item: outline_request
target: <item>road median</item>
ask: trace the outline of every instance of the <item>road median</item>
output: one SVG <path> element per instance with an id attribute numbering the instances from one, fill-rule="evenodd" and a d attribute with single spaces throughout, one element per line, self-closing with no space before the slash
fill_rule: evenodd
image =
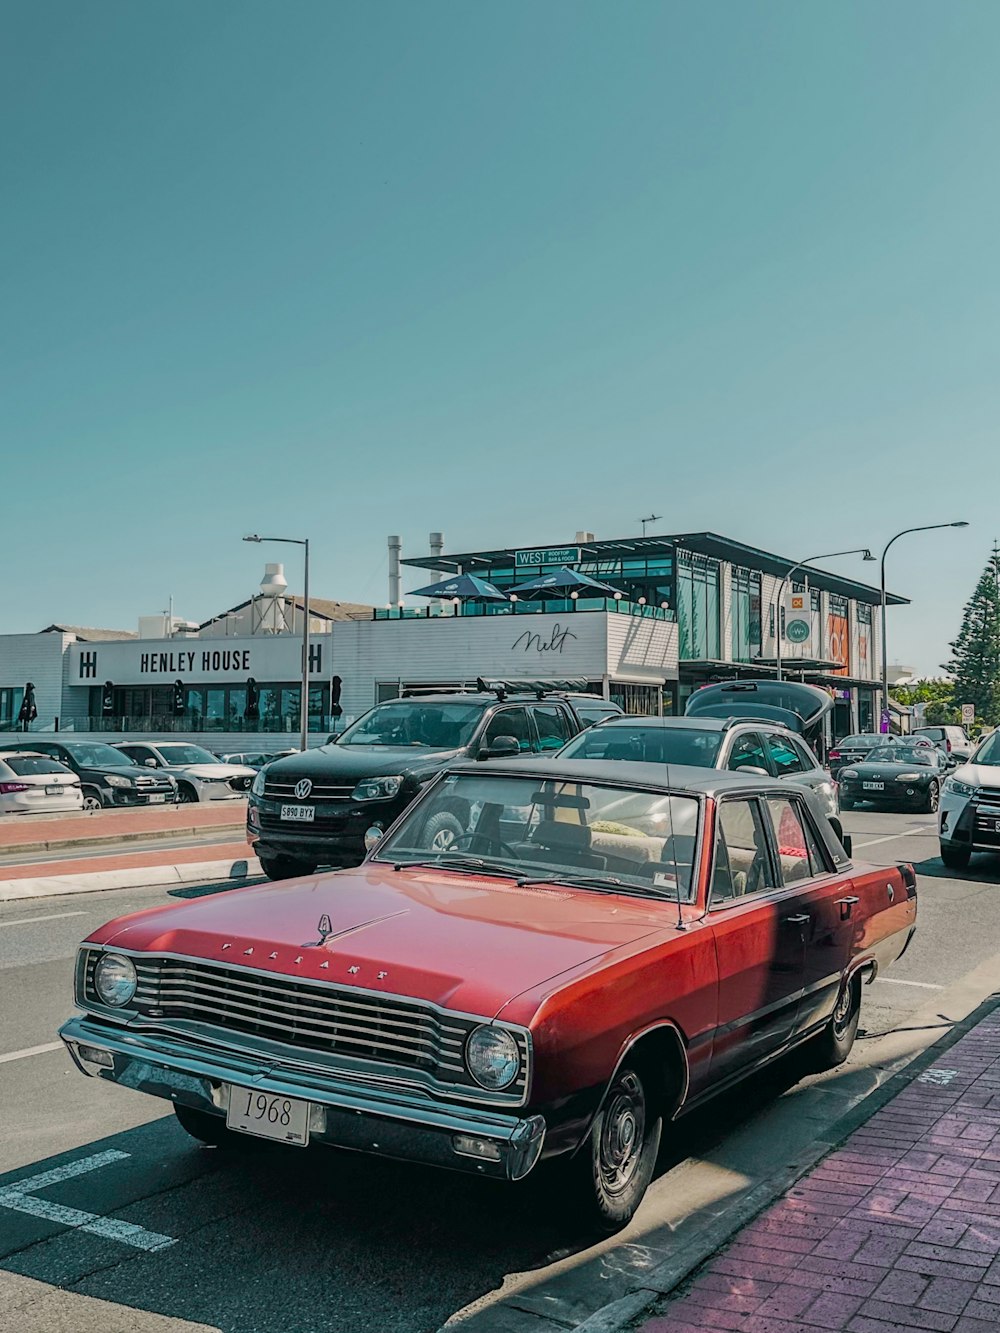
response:
<path id="1" fill-rule="evenodd" d="M 245 800 L 236 800 L 218 804 L 182 804 L 153 808 L 96 811 L 69 816 L 39 816 L 13 817 L 0 824 L 0 866 L 5 856 L 44 851 L 117 844 L 125 842 L 217 834 L 221 832 L 242 830 L 245 826 L 246 812 Z"/>
<path id="2" fill-rule="evenodd" d="M 199 846 L 97 856 L 0 868 L 0 902 L 51 897 L 106 890 L 200 882 L 237 881 L 258 877 L 262 872 L 258 859 L 250 853 L 245 843 L 236 841 L 204 847 Z"/>

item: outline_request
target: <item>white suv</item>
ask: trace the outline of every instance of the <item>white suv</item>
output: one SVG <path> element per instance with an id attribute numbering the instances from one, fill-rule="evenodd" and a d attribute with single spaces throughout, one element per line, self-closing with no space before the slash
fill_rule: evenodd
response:
<path id="1" fill-rule="evenodd" d="M 955 769 L 943 782 L 939 810 L 939 838 L 941 859 L 948 868 L 966 869 L 973 851 L 1000 852 L 1000 731 L 996 731 L 984 740 L 968 762 Z"/>

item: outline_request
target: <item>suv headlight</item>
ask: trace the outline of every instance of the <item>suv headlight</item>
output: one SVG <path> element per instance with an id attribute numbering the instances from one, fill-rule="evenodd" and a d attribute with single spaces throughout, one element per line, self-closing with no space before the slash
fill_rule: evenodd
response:
<path id="1" fill-rule="evenodd" d="M 386 800 L 395 797 L 403 784 L 403 776 L 393 775 L 365 779 L 359 782 L 352 793 L 352 798 L 359 801 Z"/>
<path id="2" fill-rule="evenodd" d="M 109 786 L 116 788 L 129 789 L 135 785 L 133 779 L 122 776 L 111 774 L 106 779 Z"/>
<path id="3" fill-rule="evenodd" d="M 256 796 L 263 796 L 265 787 L 265 776 L 263 768 L 256 773 L 250 788 L 252 794 Z"/>
<path id="4" fill-rule="evenodd" d="M 120 1007 L 129 1003 L 134 997 L 137 987 L 137 979 L 135 967 L 129 958 L 123 955 L 112 953 L 103 954 L 97 964 L 94 973 L 94 985 L 98 996 L 103 1003 L 113 1007 Z"/>
<path id="5" fill-rule="evenodd" d="M 971 795 L 975 793 L 976 789 L 975 785 L 963 782 L 953 777 L 949 777 L 945 779 L 943 786 L 945 791 L 958 795 Z"/>
<path id="6" fill-rule="evenodd" d="M 480 1085 L 489 1090 L 502 1090 L 514 1082 L 520 1071 L 520 1052 L 516 1042 L 509 1032 L 503 1029 L 485 1025 L 474 1030 L 466 1042 L 465 1061 L 469 1072 Z"/>

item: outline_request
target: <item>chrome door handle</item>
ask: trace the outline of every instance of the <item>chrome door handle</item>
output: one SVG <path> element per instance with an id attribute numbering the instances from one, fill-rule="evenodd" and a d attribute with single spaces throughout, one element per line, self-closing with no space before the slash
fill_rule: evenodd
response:
<path id="1" fill-rule="evenodd" d="M 799 914 L 783 918 L 783 924 L 799 925 L 808 923 L 811 919 L 810 914 Z"/>
<path id="2" fill-rule="evenodd" d="M 860 900 L 858 896 L 846 896 L 834 901 L 838 905 L 852 905 L 857 904 Z"/>

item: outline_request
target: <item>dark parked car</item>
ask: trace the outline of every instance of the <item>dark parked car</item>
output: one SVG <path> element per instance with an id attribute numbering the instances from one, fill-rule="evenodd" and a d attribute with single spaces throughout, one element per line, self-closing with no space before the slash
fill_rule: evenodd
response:
<path id="1" fill-rule="evenodd" d="M 830 749 L 827 756 L 829 769 L 833 776 L 837 777 L 841 769 L 863 760 L 872 749 L 892 738 L 880 733 L 861 733 L 850 735 L 835 743 Z"/>
<path id="2" fill-rule="evenodd" d="M 916 809 L 930 813 L 937 810 L 942 784 L 950 766 L 948 759 L 935 745 L 894 743 L 874 747 L 863 760 L 841 770 L 839 776 L 841 810 L 850 810 L 858 803 L 869 802 L 886 809 Z"/>
<path id="3" fill-rule="evenodd" d="M 425 784 L 442 769 L 465 759 L 486 760 L 554 752 L 585 728 L 572 697 L 564 693 L 509 693 L 500 684 L 489 690 L 429 694 L 382 702 L 324 746 L 272 762 L 253 780 L 248 808 L 247 839 L 254 846 L 265 874 L 274 880 L 312 873 L 319 865 L 354 866 L 365 857 L 365 833 L 371 826 L 386 830 Z M 438 811 L 434 839 L 436 850 L 444 850 L 467 826 L 467 812 L 458 808 L 455 813 Z"/>
<path id="4" fill-rule="evenodd" d="M 100 742 L 67 740 L 55 741 L 34 736 L 29 739 L 32 752 L 48 755 L 80 776 L 85 810 L 95 810 L 109 807 L 142 806 L 176 802 L 178 793 L 175 780 L 166 774 L 141 767 L 112 746 Z M 0 743 L 0 751 L 24 750 L 26 741 L 23 737 L 19 740 Z"/>

